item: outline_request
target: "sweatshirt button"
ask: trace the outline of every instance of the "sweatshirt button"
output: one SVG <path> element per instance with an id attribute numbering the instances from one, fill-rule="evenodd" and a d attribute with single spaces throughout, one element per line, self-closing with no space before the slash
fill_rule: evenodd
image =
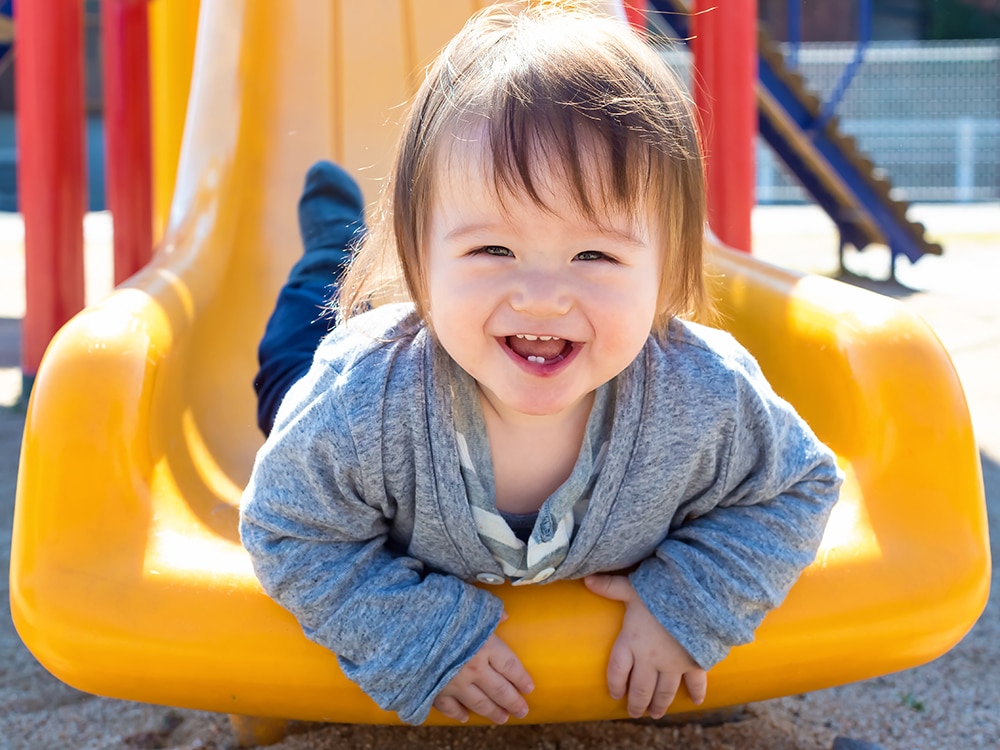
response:
<path id="1" fill-rule="evenodd" d="M 534 577 L 524 582 L 533 584 L 536 583 L 540 583 L 548 579 L 555 572 L 555 568 L 549 567 L 539 571 Z"/>
<path id="2" fill-rule="evenodd" d="M 505 579 L 503 577 L 493 573 L 483 572 L 475 576 L 476 580 L 482 583 L 492 585 L 498 585 L 503 584 Z"/>

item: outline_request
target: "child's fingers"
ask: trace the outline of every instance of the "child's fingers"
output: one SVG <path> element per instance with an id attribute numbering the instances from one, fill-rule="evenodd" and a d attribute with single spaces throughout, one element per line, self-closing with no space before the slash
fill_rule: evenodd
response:
<path id="1" fill-rule="evenodd" d="M 488 699 L 506 714 L 521 718 L 528 714 L 528 705 L 522 694 L 518 690 L 513 683 L 498 673 L 494 672 L 489 675 L 484 675 L 477 685 Z M 468 706 L 480 713 L 479 709 L 472 706 Z M 506 717 L 502 720 L 506 721 Z"/>
<path id="2" fill-rule="evenodd" d="M 496 634 L 490 636 L 478 653 L 469 660 L 444 688 L 434 702 L 434 706 L 448 717 L 465 721 L 471 711 L 499 724 L 505 723 L 512 714 L 520 718 L 527 714 L 528 706 L 520 691 L 529 692 L 533 687 L 533 683 L 516 656 Z"/>
<path id="3" fill-rule="evenodd" d="M 634 658 L 631 650 L 622 644 L 618 639 L 615 643 L 610 654 L 607 671 L 607 679 L 610 696 L 617 701 L 624 696 L 629 682 L 629 677 L 634 665 Z"/>
<path id="4" fill-rule="evenodd" d="M 464 691 L 461 702 L 468 710 L 472 711 L 497 724 L 505 724 L 510 716 L 510 711 L 495 700 L 497 696 L 493 693 L 494 687 L 488 686 L 471 685 Z M 513 688 L 507 683 L 508 688 L 513 692 Z"/>
<path id="5" fill-rule="evenodd" d="M 506 645 L 503 641 L 498 639 L 497 647 L 490 653 L 489 664 L 500 675 L 512 684 L 514 688 L 522 694 L 526 694 L 532 692 L 534 688 L 533 680 L 517 656 Z"/>
<path id="6" fill-rule="evenodd" d="M 584 583 L 591 592 L 608 599 L 624 602 L 629 602 L 634 595 L 634 591 L 627 577 L 618 575 L 605 575 L 592 575 L 584 577 Z"/>
<path id="7" fill-rule="evenodd" d="M 689 695 L 693 703 L 700 705 L 705 700 L 707 693 L 707 674 L 706 670 L 696 669 L 684 673 L 684 681 Z"/>
<path id="8" fill-rule="evenodd" d="M 468 712 L 456 698 L 449 696 L 438 696 L 434 701 L 433 706 L 446 717 L 454 719 L 464 723 L 468 721 Z"/>
<path id="9" fill-rule="evenodd" d="M 644 715 L 652 702 L 657 685 L 657 671 L 651 667 L 637 662 L 633 667 L 629 679 L 627 708 L 629 715 L 633 718 L 639 718 Z"/>
<path id="10" fill-rule="evenodd" d="M 522 694 L 533 691 L 533 682 L 516 655 L 500 638 L 493 636 L 488 641 L 487 652 L 489 669 L 484 671 L 476 683 L 490 699 L 511 715 L 522 718 L 528 713 L 528 706 Z"/>
<path id="11" fill-rule="evenodd" d="M 680 685 L 680 675 L 666 672 L 660 672 L 657 678 L 656 687 L 649 705 L 649 716 L 657 720 L 663 717 L 674 700 Z"/>

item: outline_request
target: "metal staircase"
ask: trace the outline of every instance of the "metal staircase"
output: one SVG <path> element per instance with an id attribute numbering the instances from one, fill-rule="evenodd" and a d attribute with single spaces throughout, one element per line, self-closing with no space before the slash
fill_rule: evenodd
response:
<path id="1" fill-rule="evenodd" d="M 924 226 L 905 217 L 910 203 L 892 198 L 890 182 L 859 149 L 854 139 L 840 132 L 836 115 L 828 116 L 816 95 L 809 91 L 801 75 L 787 67 L 779 49 L 763 30 L 758 30 L 758 83 L 756 93 L 760 134 L 819 205 L 827 212 L 839 229 L 841 258 L 847 244 L 861 250 L 873 243 L 888 246 L 893 257 L 889 275 L 894 275 L 895 261 L 900 254 L 914 262 L 927 253 L 941 255 L 943 247 L 926 239 Z M 680 39 L 690 39 L 690 12 L 685 0 L 649 0 L 650 22 L 659 27 L 666 22 Z"/>

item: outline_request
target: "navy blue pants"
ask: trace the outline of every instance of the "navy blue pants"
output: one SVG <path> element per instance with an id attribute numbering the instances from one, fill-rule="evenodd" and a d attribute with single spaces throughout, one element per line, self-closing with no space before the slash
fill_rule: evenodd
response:
<path id="1" fill-rule="evenodd" d="M 352 246 L 364 234 L 363 199 L 359 188 L 349 173 L 329 162 L 319 162 L 311 167 L 306 176 L 304 189 L 298 205 L 298 217 L 304 253 L 292 268 L 287 281 L 280 292 L 258 348 L 259 369 L 254 381 L 258 402 L 258 425 L 265 435 L 270 433 L 278 407 L 289 387 L 307 372 L 319 342 L 334 325 L 333 315 L 327 309 L 341 274 L 351 254 Z"/>

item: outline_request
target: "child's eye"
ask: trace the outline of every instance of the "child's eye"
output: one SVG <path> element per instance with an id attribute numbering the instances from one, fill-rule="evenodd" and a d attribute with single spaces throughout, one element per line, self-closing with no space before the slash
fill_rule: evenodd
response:
<path id="1" fill-rule="evenodd" d="M 598 261 L 602 260 L 614 263 L 618 262 L 613 258 L 600 251 L 584 251 L 579 253 L 575 256 L 575 260 L 586 261 Z"/>
<path id="2" fill-rule="evenodd" d="M 499 257 L 512 257 L 513 255 L 511 250 L 502 246 L 488 245 L 476 249 L 473 254 L 481 254 Z"/>

